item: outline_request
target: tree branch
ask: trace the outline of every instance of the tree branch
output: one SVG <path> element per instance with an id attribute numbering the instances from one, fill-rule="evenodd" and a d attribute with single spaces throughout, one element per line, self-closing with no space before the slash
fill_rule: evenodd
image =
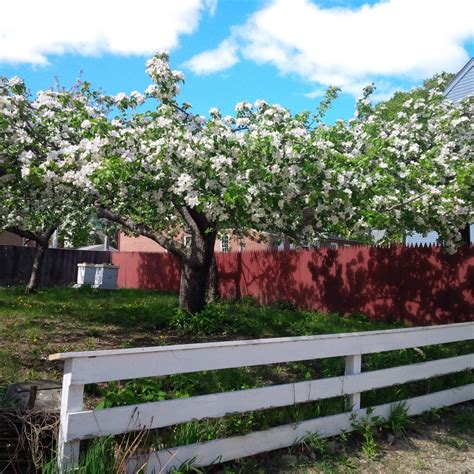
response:
<path id="1" fill-rule="evenodd" d="M 43 241 L 48 241 L 49 243 L 49 240 L 57 228 L 56 226 L 51 226 L 47 228 L 46 229 L 40 236 L 40 239 Z"/>
<path id="2" fill-rule="evenodd" d="M 35 241 L 36 242 L 41 241 L 40 236 L 38 236 L 32 232 L 27 230 L 22 229 L 17 226 L 12 226 L 5 228 L 5 231 L 15 234 L 26 239 Z"/>
<path id="3" fill-rule="evenodd" d="M 143 224 L 138 224 L 131 219 L 123 216 L 118 213 L 109 210 L 100 205 L 96 205 L 96 210 L 98 218 L 104 218 L 121 225 L 131 231 L 149 238 L 157 243 L 173 254 L 181 258 L 187 258 L 189 257 L 187 252 L 180 243 L 173 240 L 151 229 L 147 226 Z"/>
<path id="4" fill-rule="evenodd" d="M 401 208 L 410 203 L 419 199 L 430 192 L 429 190 L 422 192 L 422 193 L 412 197 L 405 201 L 401 203 L 396 204 L 390 207 L 386 208 L 383 209 L 382 212 L 386 212 L 397 209 Z"/>
<path id="5" fill-rule="evenodd" d="M 243 126 L 241 127 L 233 128 L 232 131 L 234 133 L 246 130 L 249 130 L 249 127 L 247 126 Z"/>
<path id="6" fill-rule="evenodd" d="M 189 216 L 196 225 L 201 234 L 205 234 L 208 231 L 213 227 L 214 227 L 207 217 L 203 212 L 196 211 L 195 209 L 188 207 L 183 208 L 184 215 Z"/>
<path id="7" fill-rule="evenodd" d="M 53 226 L 47 227 L 45 231 L 41 233 L 37 234 L 31 231 L 23 229 L 17 226 L 11 226 L 4 229 L 7 231 L 13 233 L 17 235 L 26 239 L 34 241 L 38 243 L 41 242 L 41 243 L 48 242 L 57 227 Z"/>

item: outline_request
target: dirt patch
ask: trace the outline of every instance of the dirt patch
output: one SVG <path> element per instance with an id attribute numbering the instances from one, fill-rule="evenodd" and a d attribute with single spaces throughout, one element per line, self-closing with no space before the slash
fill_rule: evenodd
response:
<path id="1" fill-rule="evenodd" d="M 376 473 L 384 474 L 429 472 L 436 473 L 474 473 L 474 403 L 468 403 L 433 414 L 439 420 L 433 421 L 429 415 L 415 418 L 415 429 L 409 430 L 405 436 L 395 435 L 389 432 L 383 432 L 377 439 L 378 451 L 374 458 L 370 459 L 361 452 L 361 446 L 356 442 L 337 445 L 342 452 L 330 454 L 322 459 L 315 459 L 313 465 L 309 464 L 303 469 L 299 467 L 284 471 L 299 473 L 356 472 L 371 474 Z"/>

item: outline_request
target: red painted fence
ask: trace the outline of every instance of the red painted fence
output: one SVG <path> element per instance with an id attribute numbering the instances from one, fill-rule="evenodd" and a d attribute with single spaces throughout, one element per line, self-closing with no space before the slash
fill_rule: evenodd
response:
<path id="1" fill-rule="evenodd" d="M 354 247 L 339 249 L 324 248 L 306 251 L 271 252 L 252 252 L 217 254 L 221 293 L 224 298 L 238 298 L 250 295 L 265 305 L 279 300 L 289 301 L 301 308 L 346 314 L 359 312 L 373 317 L 419 325 L 474 320 L 474 246 L 466 247 L 449 256 L 440 247 L 418 248 L 397 246 L 389 248 L 371 247 Z M 113 263 L 120 266 L 119 275 L 119 287 L 155 289 L 177 292 L 179 287 L 179 265 L 171 254 L 119 252 L 111 254 Z"/>

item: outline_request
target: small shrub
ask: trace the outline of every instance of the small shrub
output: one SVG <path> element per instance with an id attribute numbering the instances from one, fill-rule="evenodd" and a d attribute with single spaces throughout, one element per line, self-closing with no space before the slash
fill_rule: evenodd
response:
<path id="1" fill-rule="evenodd" d="M 423 422 L 430 424 L 430 423 L 434 423 L 440 421 L 441 417 L 441 409 L 437 408 L 433 408 L 431 409 L 426 411 L 421 414 L 421 418 Z"/>

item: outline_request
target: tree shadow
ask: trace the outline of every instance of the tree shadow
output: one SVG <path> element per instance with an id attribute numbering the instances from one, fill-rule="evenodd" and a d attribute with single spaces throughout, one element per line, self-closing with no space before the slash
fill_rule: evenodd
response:
<path id="1" fill-rule="evenodd" d="M 322 248 L 305 251 L 272 251 L 217 253 L 216 258 L 219 272 L 221 296 L 225 299 L 238 299 L 249 296 L 262 304 L 270 304 L 280 301 L 288 302 L 301 309 L 315 310 L 327 313 L 351 314 L 360 313 L 389 322 L 399 322 L 416 325 L 437 324 L 474 320 L 474 246 L 466 246 L 453 255 L 448 255 L 441 247 L 406 247 L 400 246 L 382 247 L 353 246 L 348 248 Z M 167 292 L 178 292 L 180 271 L 177 259 L 171 254 L 125 252 L 112 254 L 112 261 L 121 267 L 119 274 L 119 287 L 154 289 Z"/>
<path id="2" fill-rule="evenodd" d="M 302 302 L 305 306 L 329 312 L 337 312 L 342 314 L 363 313 L 373 318 L 382 319 L 388 322 L 399 322 L 415 325 L 438 324 L 473 320 L 474 314 L 473 280 L 474 268 L 474 247 L 464 247 L 452 256 L 439 247 L 410 247 L 394 246 L 389 248 L 373 247 L 353 247 L 345 249 L 322 249 L 314 252 L 307 266 L 310 273 L 310 283 L 314 295 L 312 299 Z"/>
<path id="3" fill-rule="evenodd" d="M 270 304 L 281 300 L 290 302 L 299 308 L 332 313 L 349 314 L 360 313 L 389 322 L 401 322 L 415 325 L 438 324 L 453 322 L 470 321 L 474 319 L 474 247 L 464 247 L 452 256 L 439 247 L 373 247 L 355 246 L 341 249 L 322 248 L 308 251 L 274 252 L 254 252 L 220 255 L 218 259 L 222 294 L 223 298 L 238 298 L 250 295 L 262 304 Z"/>
<path id="4" fill-rule="evenodd" d="M 238 299 L 249 295 L 263 304 L 269 304 L 279 301 L 286 301 L 296 304 L 299 300 L 297 280 L 298 270 L 299 252 L 295 251 L 280 252 L 276 251 L 259 251 L 255 252 L 244 252 L 221 254 L 217 254 L 221 296 L 228 299 Z"/>
<path id="5" fill-rule="evenodd" d="M 179 261 L 171 254 L 165 253 L 125 252 L 116 252 L 112 254 L 112 262 L 119 267 L 118 278 L 118 284 L 119 288 L 134 288 L 158 290 L 164 292 L 173 292 L 175 293 L 179 291 L 180 272 Z"/>

